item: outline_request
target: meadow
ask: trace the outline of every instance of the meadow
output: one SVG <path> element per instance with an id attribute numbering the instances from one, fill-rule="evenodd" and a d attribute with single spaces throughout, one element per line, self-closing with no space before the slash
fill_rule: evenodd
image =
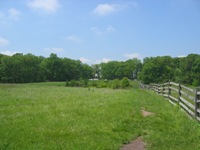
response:
<path id="1" fill-rule="evenodd" d="M 65 87 L 65 82 L 48 82 L 46 83 L 12 84 L 0 84 L 0 149 L 58 149 L 81 150 L 117 150 L 121 148 L 123 144 L 128 143 L 138 137 L 142 137 L 147 149 L 160 149 L 164 150 L 173 149 L 179 150 L 186 149 L 200 149 L 200 127 L 199 123 L 189 117 L 178 107 L 171 105 L 167 100 L 151 91 L 140 89 L 136 82 L 131 89 L 126 89 L 91 88 Z M 141 112 L 142 109 L 153 113 L 153 116 L 144 117 Z"/>

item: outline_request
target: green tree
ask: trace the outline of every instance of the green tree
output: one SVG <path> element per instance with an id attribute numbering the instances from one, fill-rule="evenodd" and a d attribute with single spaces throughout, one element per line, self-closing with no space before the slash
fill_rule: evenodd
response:
<path id="1" fill-rule="evenodd" d="M 93 72 L 94 72 L 92 67 L 86 64 L 81 64 L 81 78 L 84 79 L 89 79 L 93 77 Z"/>
<path id="2" fill-rule="evenodd" d="M 188 56 L 182 59 L 180 63 L 181 77 L 181 82 L 187 84 L 192 84 L 193 82 L 193 78 L 197 72 L 194 70 L 196 70 L 196 67 L 199 68 L 197 67 L 198 65 L 197 66 L 198 63 L 197 61 L 195 65 L 195 61 L 198 59 L 199 55 L 195 54 L 189 54 Z M 196 66 L 195 68 L 195 69 L 191 69 L 194 67 L 192 66 Z M 194 71 L 196 72 L 195 74 Z"/>
<path id="3" fill-rule="evenodd" d="M 94 64 L 93 66 L 92 64 L 93 74 L 93 78 L 95 78 L 100 79 L 101 77 L 101 64 Z"/>
<path id="4" fill-rule="evenodd" d="M 175 79 L 174 78 L 174 71 L 176 67 L 173 61 L 173 60 L 174 59 L 169 56 L 165 56 L 161 57 L 156 57 L 146 58 L 144 61 L 143 67 L 141 72 L 140 73 L 140 80 L 147 84 L 152 83 L 162 83 L 171 80 Z"/>
<path id="5" fill-rule="evenodd" d="M 111 61 L 107 63 L 102 63 L 101 66 L 101 73 L 103 78 L 106 79 L 112 80 L 115 79 L 121 79 L 125 77 L 130 78 L 128 79 L 133 79 L 135 74 L 135 78 L 136 78 L 138 73 L 141 69 L 142 68 L 142 64 L 140 60 L 136 59 L 131 59 L 124 62 L 122 61 Z"/>
<path id="6" fill-rule="evenodd" d="M 192 83 L 194 86 L 200 86 L 200 54 L 195 60 L 193 65 L 192 68 L 192 75 L 191 75 L 193 80 Z"/>

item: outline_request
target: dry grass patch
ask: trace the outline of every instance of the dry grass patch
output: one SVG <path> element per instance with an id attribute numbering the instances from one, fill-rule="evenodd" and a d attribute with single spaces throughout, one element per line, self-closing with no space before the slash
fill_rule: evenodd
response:
<path id="1" fill-rule="evenodd" d="M 144 110 L 146 109 L 142 107 L 141 110 L 142 116 L 145 117 L 146 117 L 154 115 L 154 113 L 152 112 L 148 112 L 150 111 Z"/>

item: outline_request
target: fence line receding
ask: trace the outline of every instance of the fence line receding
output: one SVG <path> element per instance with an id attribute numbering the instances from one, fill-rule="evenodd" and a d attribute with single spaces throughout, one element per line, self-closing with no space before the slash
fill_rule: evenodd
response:
<path id="1" fill-rule="evenodd" d="M 171 82 L 167 82 L 163 84 L 154 84 L 146 85 L 141 83 L 141 87 L 143 88 L 147 88 L 153 90 L 158 94 L 164 96 L 162 97 L 168 98 L 171 103 L 176 104 L 177 104 L 182 108 L 191 116 L 199 121 L 200 121 L 200 88 L 192 89 L 183 85 L 177 83 Z"/>

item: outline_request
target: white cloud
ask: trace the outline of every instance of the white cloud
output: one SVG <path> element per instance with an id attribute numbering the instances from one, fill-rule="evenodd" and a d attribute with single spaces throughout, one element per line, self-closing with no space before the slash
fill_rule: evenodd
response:
<path id="1" fill-rule="evenodd" d="M 103 35 L 104 33 L 102 30 L 97 27 L 91 27 L 90 29 L 94 34 L 99 35 Z"/>
<path id="2" fill-rule="evenodd" d="M 21 15 L 21 12 L 16 9 L 12 8 L 11 7 L 8 11 L 9 13 L 9 17 L 15 20 L 18 20 L 20 15 Z"/>
<path id="3" fill-rule="evenodd" d="M 182 58 L 186 57 L 186 55 L 179 55 L 178 58 Z"/>
<path id="4" fill-rule="evenodd" d="M 104 58 L 102 59 L 97 60 L 96 59 L 95 64 L 103 63 L 101 62 L 106 63 L 112 60 L 108 58 Z"/>
<path id="5" fill-rule="evenodd" d="M 0 23 L 4 24 L 5 23 L 6 23 L 10 20 L 15 20 L 15 21 L 19 20 L 20 16 L 22 13 L 18 10 L 14 8 L 11 8 L 9 9 L 5 12 L 0 12 Z"/>
<path id="6" fill-rule="evenodd" d="M 116 4 L 118 3 L 112 4 L 105 3 L 103 4 L 98 4 L 94 10 L 93 9 L 93 13 L 98 15 L 103 16 L 113 13 L 114 13 L 127 8 L 130 7 L 134 7 L 138 6 L 136 2 L 122 2 L 124 3 L 120 3 Z"/>
<path id="7" fill-rule="evenodd" d="M 97 27 L 91 27 L 90 29 L 94 34 L 99 35 L 103 35 L 109 33 L 115 32 L 116 31 L 115 28 L 110 25 L 108 25 L 105 29 L 101 29 Z"/>
<path id="8" fill-rule="evenodd" d="M 9 44 L 9 41 L 7 39 L 0 37 L 0 46 L 3 46 Z"/>
<path id="9" fill-rule="evenodd" d="M 51 48 L 45 48 L 42 50 L 47 51 L 53 53 L 60 53 L 64 51 L 64 49 L 62 48 L 58 48 L 55 47 Z"/>
<path id="10" fill-rule="evenodd" d="M 112 60 L 108 58 L 104 58 L 95 60 L 89 59 L 82 57 L 79 59 L 82 63 L 86 63 L 90 65 L 95 64 L 106 63 Z"/>
<path id="11" fill-rule="evenodd" d="M 103 57 L 102 62 L 107 63 L 107 62 L 111 61 L 111 59 L 105 58 L 104 59 Z"/>
<path id="12" fill-rule="evenodd" d="M 115 5 L 113 4 L 101 4 L 97 5 L 97 6 L 94 10 L 93 12 L 96 14 L 101 15 L 106 15 L 114 12 L 118 10 L 117 9 Z"/>
<path id="13" fill-rule="evenodd" d="M 42 10 L 48 13 L 54 12 L 61 6 L 58 1 L 59 0 L 29 0 L 28 3 L 28 5 L 31 9 L 36 10 Z"/>
<path id="14" fill-rule="evenodd" d="M 73 35 L 71 35 L 66 38 L 68 41 L 69 41 L 77 43 L 81 43 L 83 40 L 77 36 Z"/>
<path id="15" fill-rule="evenodd" d="M 84 58 L 83 57 L 79 59 L 82 63 L 90 63 L 92 61 L 90 59 Z"/>
<path id="16" fill-rule="evenodd" d="M 17 53 L 20 53 L 16 51 L 13 51 L 13 52 L 9 50 L 4 50 L 6 51 L 1 51 L 0 53 L 6 55 L 11 56 Z"/>
<path id="17" fill-rule="evenodd" d="M 124 56 L 129 59 L 138 58 L 136 59 L 141 59 L 141 55 L 138 53 L 126 53 Z"/>
<path id="18" fill-rule="evenodd" d="M 113 27 L 109 25 L 108 25 L 106 29 L 107 32 L 115 32 L 115 31 L 114 27 Z"/>

